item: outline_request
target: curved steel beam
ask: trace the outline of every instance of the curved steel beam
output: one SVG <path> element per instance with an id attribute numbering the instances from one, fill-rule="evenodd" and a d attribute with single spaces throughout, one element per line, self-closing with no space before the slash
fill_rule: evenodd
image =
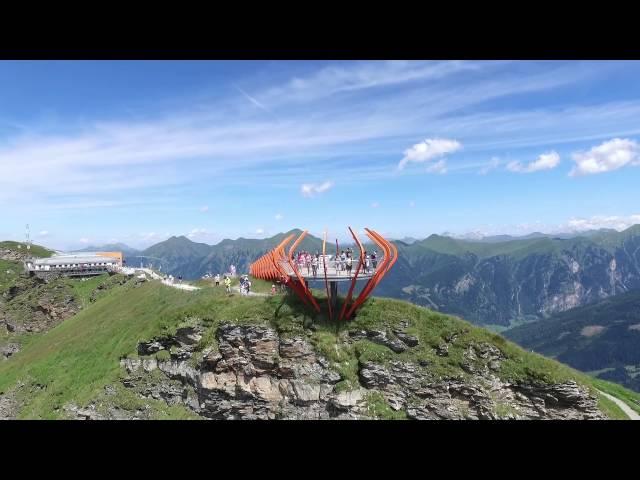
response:
<path id="1" fill-rule="evenodd" d="M 388 266 L 392 261 L 392 253 L 389 242 L 375 232 L 365 227 L 366 234 L 384 251 L 384 258 L 379 267 L 374 274 L 369 280 L 347 313 L 346 318 L 350 318 L 358 307 L 361 306 L 373 290 L 378 284 L 384 275 L 388 270 Z"/>
<path id="2" fill-rule="evenodd" d="M 305 230 L 298 238 L 290 248 L 288 257 L 289 263 L 300 283 L 300 287 L 305 296 L 309 299 L 316 311 L 319 313 L 320 309 L 317 303 L 311 294 L 310 290 L 308 288 L 304 279 L 298 270 L 293 259 L 293 254 L 296 248 L 302 241 L 308 232 Z"/>
<path id="3" fill-rule="evenodd" d="M 333 317 L 332 312 L 332 302 L 327 274 L 326 257 L 326 241 L 327 233 L 325 229 L 323 240 L 322 250 L 323 254 L 323 259 L 324 275 L 325 285 L 327 297 L 328 309 L 329 318 L 331 321 Z"/>
<path id="4" fill-rule="evenodd" d="M 360 251 L 358 266 L 356 272 L 352 281 L 349 289 L 348 294 L 342 307 L 339 319 L 340 320 L 344 319 L 344 315 L 348 304 L 351 300 L 353 292 L 357 279 L 360 270 L 362 266 L 363 260 L 363 248 L 358 238 L 351 228 L 352 227 L 348 227 L 348 228 L 358 247 Z"/>

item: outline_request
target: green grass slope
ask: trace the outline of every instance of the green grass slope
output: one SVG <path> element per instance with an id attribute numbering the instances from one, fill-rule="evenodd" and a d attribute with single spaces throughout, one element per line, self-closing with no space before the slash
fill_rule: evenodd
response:
<path id="1" fill-rule="evenodd" d="M 0 363 L 0 392 L 7 394 L 13 392 L 21 404 L 19 418 L 61 418 L 65 416 L 63 406 L 71 402 L 82 405 L 100 396 L 106 385 L 116 384 L 121 374 L 120 358 L 136 355 L 137 342 L 160 335 L 170 334 L 194 317 L 204 319 L 208 327 L 199 346 L 200 350 L 215 343 L 215 330 L 221 322 L 269 324 L 284 335 L 302 333 L 312 322 L 294 299 L 285 300 L 280 296 L 256 297 L 226 296 L 222 288 L 207 288 L 194 292 L 185 292 L 151 282 L 137 286 L 131 283 L 116 287 L 73 317 L 32 341 L 7 361 Z M 506 357 L 500 376 L 512 380 L 542 380 L 548 382 L 560 382 L 571 379 L 587 385 L 595 392 L 593 379 L 562 364 L 524 350 L 500 336 L 452 316 L 444 315 L 397 300 L 374 298 L 367 302 L 353 323 L 329 323 L 323 315 L 316 316 L 315 329 L 307 330 L 311 343 L 327 358 L 342 377 L 339 388 L 350 389 L 357 383 L 358 362 L 373 360 L 383 363 L 392 358 L 391 350 L 363 339 L 347 347 L 338 339 L 345 329 L 374 327 L 383 325 L 391 327 L 404 321 L 410 323 L 407 331 L 419 337 L 419 346 L 395 356 L 409 360 L 426 359 L 437 374 L 443 377 L 466 375 L 460 367 L 463 351 L 472 343 L 480 341 L 491 343 L 500 349 Z M 145 400 L 153 406 L 156 418 L 193 418 L 183 407 Z M 433 351 L 447 335 L 457 334 L 458 338 L 446 357 L 437 356 Z M 602 399 L 600 406 L 611 418 L 627 418 L 613 403 Z M 376 410 L 383 417 L 395 418 L 384 402 L 376 402 Z M 118 401 L 136 403 L 124 392 Z"/>
<path id="2" fill-rule="evenodd" d="M 0 250 L 6 249 L 22 253 L 26 253 L 27 251 L 24 243 L 12 241 L 2 241 L 0 244 Z M 30 250 L 28 250 L 31 256 L 43 258 L 49 257 L 53 255 L 53 251 L 39 245 L 32 244 Z"/>

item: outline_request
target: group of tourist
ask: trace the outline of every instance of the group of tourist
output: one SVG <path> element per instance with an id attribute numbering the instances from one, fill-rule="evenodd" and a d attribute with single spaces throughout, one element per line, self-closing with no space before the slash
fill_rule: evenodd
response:
<path id="1" fill-rule="evenodd" d="M 318 252 L 311 254 L 310 252 L 302 250 L 296 254 L 296 264 L 300 272 L 307 275 L 312 275 L 317 278 L 319 268 L 323 268 L 323 256 Z M 359 259 L 355 257 L 352 248 L 347 248 L 334 257 L 332 261 L 336 275 L 341 275 L 344 273 L 350 277 L 353 271 L 353 266 Z M 370 274 L 376 271 L 378 262 L 377 251 L 371 252 L 363 251 L 363 257 L 362 274 Z M 326 265 L 330 265 L 329 260 Z"/>
<path id="2" fill-rule="evenodd" d="M 226 290 L 226 293 L 231 293 L 231 280 L 229 276 L 228 275 L 224 275 L 223 282 L 225 286 Z M 215 286 L 217 287 L 220 286 L 220 282 L 221 278 L 220 274 L 216 274 L 214 277 Z"/>
<path id="3" fill-rule="evenodd" d="M 346 275 L 350 276 L 353 270 L 354 256 L 353 249 L 349 247 L 346 251 L 342 250 L 340 254 L 335 256 L 335 267 L 336 275 L 341 275 L 341 272 L 346 272 Z M 377 267 L 377 251 L 370 254 L 366 251 L 363 251 L 363 257 L 364 261 L 362 267 L 362 272 L 365 274 L 374 273 Z"/>
<path id="4" fill-rule="evenodd" d="M 310 252 L 304 251 L 298 252 L 296 262 L 300 271 L 306 268 L 307 275 L 312 275 L 317 278 L 318 268 L 321 264 L 322 260 L 321 256 L 319 252 L 316 252 L 314 256 Z"/>

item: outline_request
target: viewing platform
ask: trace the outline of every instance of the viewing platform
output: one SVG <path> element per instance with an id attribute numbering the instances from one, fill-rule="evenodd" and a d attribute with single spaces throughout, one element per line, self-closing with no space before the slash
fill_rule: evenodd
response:
<path id="1" fill-rule="evenodd" d="M 342 256 L 327 254 L 326 231 L 322 244 L 322 255 L 313 255 L 297 250 L 307 233 L 303 231 L 294 242 L 294 234 L 289 235 L 277 246 L 250 265 L 250 275 L 266 280 L 284 282 L 302 301 L 317 312 L 321 310 L 309 287 L 310 280 L 324 282 L 327 295 L 328 314 L 330 319 L 335 318 L 342 320 L 352 318 L 357 308 L 361 306 L 384 276 L 397 260 L 398 254 L 397 248 L 372 229 L 365 228 L 365 233 L 377 247 L 375 260 L 367 253 L 355 232 L 349 226 L 349 231 L 353 237 L 358 253 L 349 248 L 349 255 L 343 261 Z M 350 282 L 347 294 L 340 310 L 338 308 L 338 282 Z M 366 280 L 357 297 L 353 298 L 354 288 L 358 280 Z M 377 252 L 383 252 L 380 256 Z"/>
<path id="2" fill-rule="evenodd" d="M 356 280 L 367 280 L 373 277 L 377 271 L 372 268 L 365 271 L 364 266 L 359 269 L 360 262 L 357 260 L 352 260 L 352 268 L 350 274 L 346 269 L 346 265 L 341 261 L 336 261 L 335 257 L 327 255 L 326 264 L 326 278 L 325 275 L 325 269 L 323 261 L 323 256 L 321 255 L 316 274 L 314 276 L 312 267 L 299 264 L 296 265 L 299 274 L 307 281 L 325 281 L 325 277 L 328 282 L 339 282 L 352 281 L 358 272 Z M 283 271 L 290 277 L 294 279 L 298 278 L 295 272 L 289 263 L 281 261 L 280 265 Z M 377 258 L 377 264 L 379 265 L 383 263 L 383 258 Z"/>

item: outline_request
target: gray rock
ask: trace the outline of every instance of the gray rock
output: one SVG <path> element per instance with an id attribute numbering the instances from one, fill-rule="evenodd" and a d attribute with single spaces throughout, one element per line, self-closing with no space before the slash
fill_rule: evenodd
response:
<path id="1" fill-rule="evenodd" d="M 393 331 L 399 340 L 400 340 L 405 344 L 410 347 L 414 347 L 418 345 L 419 341 L 417 337 L 408 334 L 402 331 L 398 330 Z"/>
<path id="2" fill-rule="evenodd" d="M 187 345 L 190 346 L 196 345 L 202 338 L 202 332 L 200 328 L 194 327 L 184 327 L 177 330 L 175 336 L 175 340 L 183 346 Z"/>
<path id="3" fill-rule="evenodd" d="M 20 345 L 15 343 L 10 343 L 0 348 L 0 354 L 3 358 L 7 359 L 16 353 L 20 350 Z"/>
<path id="4" fill-rule="evenodd" d="M 388 337 L 386 332 L 379 330 L 368 330 L 367 333 L 367 339 L 375 343 L 386 346 L 396 353 L 400 353 L 407 350 L 407 346 L 402 342 L 397 339 Z"/>
<path id="5" fill-rule="evenodd" d="M 448 356 L 449 354 L 448 349 L 449 351 L 449 345 L 446 343 L 441 343 L 436 349 L 436 354 L 439 356 Z"/>

